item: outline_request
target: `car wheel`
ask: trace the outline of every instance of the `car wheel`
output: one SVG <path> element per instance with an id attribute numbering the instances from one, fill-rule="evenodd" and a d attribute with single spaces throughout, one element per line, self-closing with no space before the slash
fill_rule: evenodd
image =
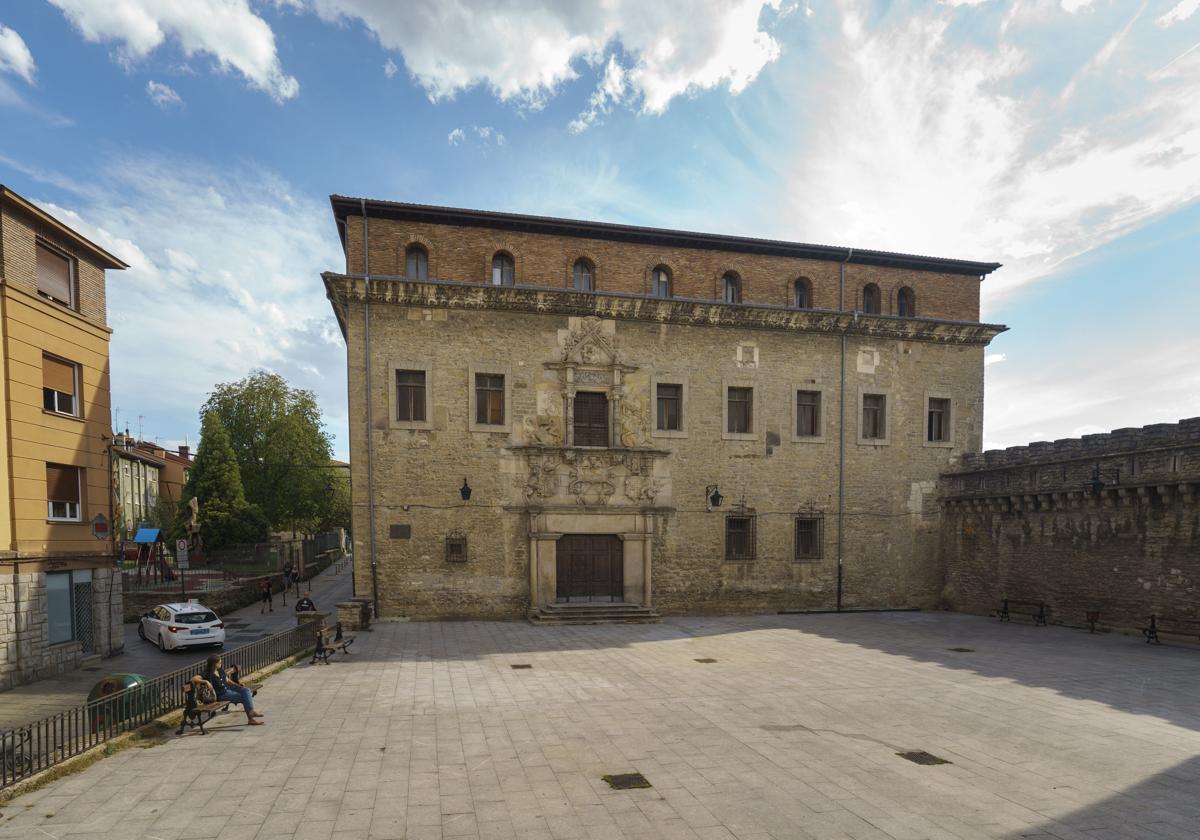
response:
<path id="1" fill-rule="evenodd" d="M 137 630 L 138 635 L 140 639 L 145 640 L 147 639 L 145 632 L 145 629 L 143 624 L 139 622 Z"/>
<path id="2" fill-rule="evenodd" d="M 166 652 L 167 648 L 166 649 L 164 637 L 160 634 L 158 637 L 158 646 L 161 651 Z"/>

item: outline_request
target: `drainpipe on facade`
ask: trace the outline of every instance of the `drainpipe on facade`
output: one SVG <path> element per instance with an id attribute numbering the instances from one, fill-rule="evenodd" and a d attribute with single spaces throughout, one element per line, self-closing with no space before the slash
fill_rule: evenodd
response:
<path id="1" fill-rule="evenodd" d="M 845 457 L 845 375 L 846 349 L 846 329 L 844 326 L 840 338 L 839 420 L 839 444 L 837 537 L 837 573 L 836 610 L 841 612 L 843 604 L 843 564 L 845 483 L 844 479 Z M 853 248 L 849 248 L 845 260 L 841 263 L 839 273 L 839 310 L 845 312 L 845 277 L 846 265 L 852 257 Z"/>
<path id="2" fill-rule="evenodd" d="M 369 308 L 370 275 L 369 264 L 369 233 L 367 213 L 364 198 L 360 203 L 363 219 L 364 279 L 364 384 L 366 398 L 367 470 L 367 494 L 370 562 L 374 616 L 380 617 L 380 608 L 377 571 L 375 517 L 373 494 L 373 472 L 372 391 Z"/>

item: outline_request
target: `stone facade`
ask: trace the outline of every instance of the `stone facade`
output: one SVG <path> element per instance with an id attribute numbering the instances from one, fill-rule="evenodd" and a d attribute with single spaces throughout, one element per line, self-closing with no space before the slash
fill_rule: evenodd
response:
<path id="1" fill-rule="evenodd" d="M 1179 619 L 1200 619 L 1200 417 L 1188 420 L 982 453 L 966 457 L 960 468 L 945 475 L 940 486 L 944 509 L 942 537 L 947 603 L 957 609 L 984 614 L 996 610 L 1004 597 L 1043 600 L 1050 606 L 1050 622 L 1083 625 L 1087 611 L 1100 611 L 1101 623 L 1127 627 L 1142 626 L 1150 614 Z"/>
<path id="2" fill-rule="evenodd" d="M 653 298 L 627 290 L 582 294 L 532 274 L 533 266 L 571 265 L 582 245 L 567 235 L 534 245 L 511 232 L 486 242 L 480 229 L 431 226 L 419 234 L 433 273 L 477 268 L 460 281 L 325 274 L 326 288 L 347 340 L 357 593 L 377 592 L 381 616 L 515 618 L 560 599 L 564 537 L 615 535 L 618 599 L 672 613 L 728 612 L 836 605 L 840 522 L 843 606 L 932 606 L 943 588 L 938 553 L 937 477 L 981 443 L 984 347 L 1001 328 L 976 322 L 979 275 L 944 277 L 873 265 L 847 267 L 882 279 L 881 287 L 918 286 L 931 309 L 940 298 L 950 318 L 901 318 L 763 304 Z M 716 249 L 674 257 L 676 266 L 738 264 L 747 300 L 795 275 L 797 267 L 771 255 L 723 254 Z M 637 243 L 585 243 L 599 278 L 636 277 L 633 267 L 651 263 Z M 582 446 L 574 439 L 580 394 L 603 394 L 608 446 Z M 503 422 L 479 424 L 474 384 L 480 374 L 503 377 Z M 399 417 L 397 371 L 423 376 L 425 412 L 415 421 Z M 474 283 L 500 246 L 519 257 L 517 287 Z M 655 397 L 663 384 L 681 386 L 682 422 L 679 430 L 658 429 Z M 868 441 L 860 429 L 863 395 L 882 395 L 887 401 L 887 434 Z M 413 233 L 390 218 L 379 224 L 386 242 L 377 246 L 372 219 L 368 222 L 372 256 L 403 251 Z M 797 435 L 796 391 L 820 393 L 817 434 Z M 744 432 L 729 432 L 729 389 L 751 388 L 751 424 Z M 926 441 L 929 399 L 950 400 L 946 441 Z M 726 550 L 728 517 L 751 519 L 750 556 Z M 814 295 L 837 304 L 839 268 L 821 263 L 804 270 L 836 285 Z M 819 533 L 812 555 L 796 559 L 797 517 Z M 360 218 L 343 223 L 350 269 L 363 263 L 354 250 Z M 776 276 L 761 278 L 748 268 L 774 261 Z M 673 267 L 677 290 L 694 276 Z M 713 485 L 724 498 L 719 507 L 707 503 Z M 844 480 L 844 506 L 839 517 L 839 477 Z"/>

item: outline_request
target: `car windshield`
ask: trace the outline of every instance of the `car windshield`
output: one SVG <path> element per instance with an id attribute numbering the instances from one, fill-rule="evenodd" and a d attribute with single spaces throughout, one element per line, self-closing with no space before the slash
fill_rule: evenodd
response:
<path id="1" fill-rule="evenodd" d="M 200 612 L 183 613 L 176 615 L 174 621 L 181 624 L 200 624 L 217 621 L 216 615 L 208 611 Z"/>

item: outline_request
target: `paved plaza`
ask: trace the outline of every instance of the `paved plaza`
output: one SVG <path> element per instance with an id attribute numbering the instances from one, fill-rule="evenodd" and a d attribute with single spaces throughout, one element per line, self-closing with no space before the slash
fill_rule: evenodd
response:
<path id="1" fill-rule="evenodd" d="M 240 712 L 219 717 L 208 736 L 189 735 L 149 748 L 126 751 L 8 804 L 0 813 L 0 838 L 118 838 L 122 840 L 446 838 L 746 840 L 805 838 L 1060 838 L 1064 840 L 1147 840 L 1200 837 L 1200 650 L 1182 643 L 1148 647 L 1140 638 L 998 622 L 988 618 L 942 613 L 862 613 L 858 614 L 671 619 L 659 625 L 558 627 L 489 622 L 380 624 L 329 666 L 299 665 L 269 679 L 258 698 L 269 725 L 248 730 Z M 612 791 L 601 776 L 642 772 L 652 788 Z M 925 751 L 950 763 L 923 766 L 896 755 Z"/>

